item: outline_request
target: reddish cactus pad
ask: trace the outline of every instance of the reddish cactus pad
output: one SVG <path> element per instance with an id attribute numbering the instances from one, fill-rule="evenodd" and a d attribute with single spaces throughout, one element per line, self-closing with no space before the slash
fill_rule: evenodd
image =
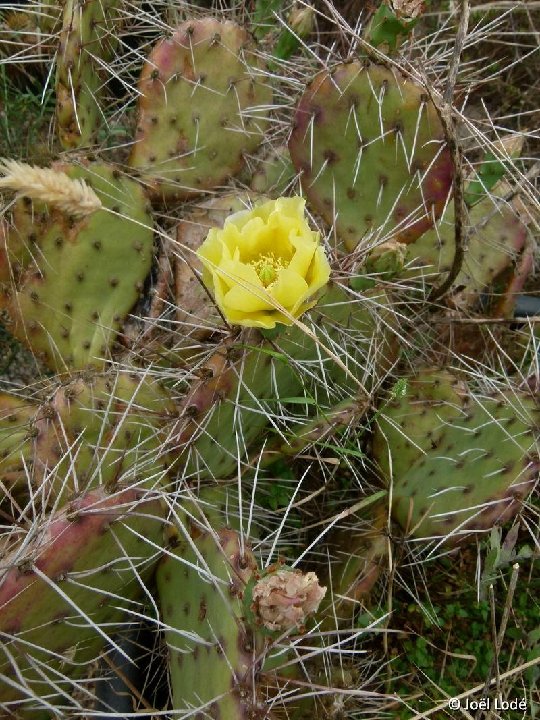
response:
<path id="1" fill-rule="evenodd" d="M 183 23 L 171 37 L 157 44 L 144 66 L 139 83 L 139 115 L 136 139 L 130 158 L 130 165 L 140 170 L 150 189 L 159 196 L 186 198 L 222 183 L 242 169 L 244 152 L 252 152 L 262 141 L 267 125 L 267 115 L 272 96 L 271 89 L 262 76 L 258 59 L 250 48 L 248 32 L 233 22 L 221 22 L 213 18 Z"/>
<path id="2" fill-rule="evenodd" d="M 143 591 L 142 582 L 148 578 L 162 533 L 161 507 L 158 500 L 145 500 L 139 491 L 130 488 L 108 497 L 101 488 L 83 496 L 52 517 L 28 537 L 26 546 L 19 546 L 1 560 L 0 591 L 0 716 L 11 717 L 10 711 L 20 718 L 39 718 L 47 706 L 45 696 L 52 702 L 56 692 L 63 691 L 65 704 L 69 707 L 69 694 L 75 678 L 85 672 L 88 663 L 95 659 L 122 616 L 122 608 L 132 603 Z"/>

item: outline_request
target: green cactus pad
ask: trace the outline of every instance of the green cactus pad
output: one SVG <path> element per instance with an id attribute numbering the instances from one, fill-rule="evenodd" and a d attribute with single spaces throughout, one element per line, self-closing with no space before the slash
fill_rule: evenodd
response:
<path id="1" fill-rule="evenodd" d="M 484 531 L 515 516 L 521 507 L 521 502 L 531 490 L 538 473 L 538 408 L 530 397 L 508 392 L 489 397 L 471 396 L 459 417 L 450 419 L 440 433 L 435 447 L 416 460 L 409 470 L 394 479 L 392 515 L 404 530 L 415 538 L 444 538 L 447 543 L 457 543 L 475 531 Z"/>
<path id="2" fill-rule="evenodd" d="M 284 195 L 292 183 L 295 175 L 295 171 L 291 161 L 290 154 L 287 146 L 280 146 L 270 150 L 261 160 L 257 170 L 253 174 L 250 185 L 251 189 L 255 192 L 263 194 L 269 197 L 274 198 Z"/>
<path id="3" fill-rule="evenodd" d="M 67 0 L 64 6 L 63 24 L 58 51 L 56 57 L 56 115 L 60 140 L 65 150 L 86 146 L 92 143 L 96 132 L 101 125 L 103 114 L 100 103 L 107 78 L 104 65 L 112 60 L 118 43 L 119 24 L 122 16 L 118 11 L 119 0 Z"/>
<path id="4" fill-rule="evenodd" d="M 289 146 L 294 166 L 301 175 L 302 187 L 312 205 L 336 231 L 346 249 L 351 252 L 360 244 L 369 247 L 389 239 L 410 243 L 427 230 L 443 209 L 452 183 L 453 166 L 437 111 L 421 86 L 385 67 L 353 61 L 319 73 L 308 87 L 298 104 Z"/>
<path id="5" fill-rule="evenodd" d="M 169 655 L 169 669 L 174 711 L 196 711 L 226 720 L 240 720 L 252 717 L 259 710 L 256 689 L 257 662 L 261 651 L 260 639 L 246 625 L 242 600 L 244 588 L 256 570 L 256 562 L 248 545 L 242 553 L 241 538 L 235 530 L 225 529 L 209 532 L 194 523 L 187 523 L 183 533 L 179 533 L 179 545 L 160 562 L 156 577 Z"/>
<path id="6" fill-rule="evenodd" d="M 113 167 L 100 164 L 84 167 L 59 165 L 58 169 L 91 185 L 102 202 L 104 208 L 78 221 L 57 210 L 47 208 L 40 203 L 29 203 L 24 199 L 18 200 L 14 220 L 16 225 L 9 230 L 7 241 L 7 260 L 1 264 L 6 268 L 0 277 L 0 309 L 6 312 L 10 321 L 7 325 L 10 332 L 33 351 L 37 357 L 55 371 L 81 368 L 90 363 L 100 368 L 106 362 L 115 333 L 138 298 L 151 265 L 153 243 L 152 220 L 146 209 L 145 197 L 140 187 L 134 182 L 121 176 Z"/>
<path id="7" fill-rule="evenodd" d="M 486 198 L 469 210 L 469 216 L 465 226 L 467 239 L 465 255 L 463 265 L 453 284 L 453 303 L 459 307 L 472 307 L 482 294 L 502 273 L 518 264 L 520 253 L 525 249 L 527 238 L 527 229 L 509 206 L 491 198 Z M 428 282 L 442 273 L 448 272 L 452 266 L 455 251 L 454 206 L 452 201 L 435 228 L 429 230 L 418 240 L 407 247 L 407 261 L 414 269 L 409 269 L 406 274 L 409 277 L 424 276 Z M 522 268 L 522 276 L 526 272 Z"/>
<path id="8" fill-rule="evenodd" d="M 175 414 L 175 407 L 165 392 L 157 385 L 137 377 L 124 374 L 113 374 L 86 378 L 80 377 L 58 388 L 48 404 L 42 407 L 35 423 L 36 430 L 33 484 L 50 503 L 62 504 L 65 498 L 76 492 L 87 491 L 98 486 L 105 486 L 110 491 L 120 483 L 140 487 L 160 487 L 167 470 L 167 458 L 163 450 L 169 425 Z"/>
<path id="9" fill-rule="evenodd" d="M 27 478 L 32 469 L 33 448 L 34 444 L 33 439 L 32 422 L 38 410 L 38 405 L 6 393 L 0 393 L 0 483 L 4 491 L 0 497 L 0 509 L 3 505 L 4 500 L 8 500 L 11 493 L 17 491 L 17 485 L 27 486 Z"/>
<path id="10" fill-rule="evenodd" d="M 129 607 L 137 613 L 141 608 L 139 600 L 157 555 L 155 545 L 162 542 L 162 509 L 159 500 L 146 500 L 138 490 L 126 489 L 108 497 L 103 490 L 95 490 L 80 498 L 36 527 L 23 550 L 19 547 L 0 560 L 0 713 L 4 717 L 35 718 L 49 717 L 47 706 L 60 706 L 63 717 L 69 717 L 72 704 L 70 696 L 75 681 L 99 655 L 107 640 L 121 626 L 122 608 Z"/>
<path id="11" fill-rule="evenodd" d="M 248 32 L 231 21 L 220 22 L 212 17 L 183 23 L 170 38 L 162 40 L 152 51 L 143 69 L 139 83 L 139 114 L 136 137 L 129 164 L 141 172 L 143 180 L 157 196 L 187 198 L 222 183 L 239 171 L 243 164 L 243 154 L 254 151 L 264 137 L 272 91 L 260 72 L 261 64 L 251 48 Z"/>
<path id="12" fill-rule="evenodd" d="M 379 409 L 373 439 L 372 451 L 386 485 L 393 479 L 402 477 L 416 460 L 437 446 L 447 426 L 447 422 L 461 414 L 466 392 L 466 386 L 449 372 L 434 369 L 423 371 L 414 378 L 406 378 L 403 395 L 393 398 Z"/>
<path id="13" fill-rule="evenodd" d="M 324 443 L 342 429 L 352 427 L 361 421 L 364 416 L 368 406 L 367 401 L 362 402 L 358 398 L 354 397 L 345 400 L 307 422 L 294 427 L 294 432 L 289 434 L 286 441 L 279 435 L 269 444 L 265 450 L 269 462 L 275 461 L 279 457 L 294 457 L 305 452 L 311 447 L 320 443 Z"/>
<path id="14" fill-rule="evenodd" d="M 22 203 L 15 203 L 13 211 L 13 222 L 11 226 L 4 217 L 0 219 L 0 283 L 4 284 L 9 282 L 20 275 L 21 268 L 28 263 L 31 259 L 30 249 L 24 239 L 31 231 L 32 224 L 30 216 L 22 210 Z"/>

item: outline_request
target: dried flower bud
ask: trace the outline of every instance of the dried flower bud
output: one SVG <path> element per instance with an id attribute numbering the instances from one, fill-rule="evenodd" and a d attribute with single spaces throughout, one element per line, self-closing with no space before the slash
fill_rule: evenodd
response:
<path id="1" fill-rule="evenodd" d="M 395 14 L 400 19 L 410 20 L 419 17 L 424 10 L 424 4 L 423 0 L 390 0 L 390 4 Z"/>
<path id="2" fill-rule="evenodd" d="M 315 573 L 309 572 L 305 574 L 300 571 L 282 568 L 274 573 L 270 573 L 258 581 L 253 588 L 252 597 L 253 602 L 252 609 L 255 615 L 268 630 L 279 631 L 287 630 L 303 624 L 308 615 L 317 611 L 320 603 L 326 593 L 326 587 L 321 587 Z"/>

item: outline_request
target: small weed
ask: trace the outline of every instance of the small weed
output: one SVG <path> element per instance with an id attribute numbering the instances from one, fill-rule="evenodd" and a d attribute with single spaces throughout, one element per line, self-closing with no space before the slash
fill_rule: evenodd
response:
<path id="1" fill-rule="evenodd" d="M 8 67 L 3 64 L 0 68 L 0 157 L 15 157 L 21 161 L 39 162 L 50 157 L 48 142 L 49 136 L 48 128 L 54 113 L 54 94 L 51 87 L 47 87 L 44 92 L 40 79 L 34 78 L 29 78 L 24 89 L 17 87 L 10 77 Z"/>
<path id="2" fill-rule="evenodd" d="M 269 474 L 276 480 L 269 484 L 265 483 L 265 490 L 260 490 L 257 496 L 257 501 L 263 507 L 276 511 L 281 508 L 287 507 L 294 493 L 295 483 L 295 478 L 294 474 L 288 465 L 282 460 L 278 460 L 269 467 Z"/>
<path id="3" fill-rule="evenodd" d="M 417 603 L 408 602 L 400 594 L 395 598 L 392 625 L 406 631 L 392 637 L 390 648 L 392 660 L 390 665 L 391 677 L 387 689 L 403 698 L 411 698 L 398 716 L 402 720 L 413 717 L 415 713 L 425 711 L 447 698 L 455 697 L 475 686 L 480 686 L 491 676 L 494 653 L 490 602 L 485 599 L 478 599 L 478 589 L 474 586 L 463 587 L 463 577 L 451 580 L 452 564 L 449 560 L 442 560 L 430 583 L 430 588 L 440 587 L 439 593 L 432 592 L 428 616 Z M 504 673 L 507 669 L 540 657 L 540 605 L 537 600 L 538 592 L 524 562 L 510 612 L 510 618 L 499 656 L 499 673 Z M 502 696 L 509 699 L 526 697 L 528 717 L 536 717 L 540 707 L 538 684 L 540 672 L 537 665 L 525 671 L 520 685 L 519 675 L 502 683 Z M 507 565 L 503 574 L 499 571 L 495 586 L 496 606 L 496 626 L 500 624 L 510 572 Z M 509 720 L 517 720 L 524 717 L 521 711 L 510 711 L 504 716 Z M 497 691 L 493 688 L 487 692 L 487 697 L 494 699 Z M 482 696 L 481 692 L 471 697 L 477 699 Z M 443 713 L 432 717 L 448 717 Z"/>

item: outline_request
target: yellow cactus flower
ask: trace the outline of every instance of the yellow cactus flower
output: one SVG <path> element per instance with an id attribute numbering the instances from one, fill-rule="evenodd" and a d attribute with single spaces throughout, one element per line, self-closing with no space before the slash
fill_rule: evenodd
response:
<path id="1" fill-rule="evenodd" d="M 330 275 L 330 267 L 320 240 L 320 234 L 310 228 L 304 216 L 305 200 L 299 196 L 269 201 L 251 210 L 241 211 L 228 217 L 222 229 L 212 228 L 197 253 L 203 264 L 203 281 L 213 293 L 216 303 L 229 323 L 272 330 L 277 323 L 288 325 L 316 303 L 315 294 L 328 283 Z"/>

